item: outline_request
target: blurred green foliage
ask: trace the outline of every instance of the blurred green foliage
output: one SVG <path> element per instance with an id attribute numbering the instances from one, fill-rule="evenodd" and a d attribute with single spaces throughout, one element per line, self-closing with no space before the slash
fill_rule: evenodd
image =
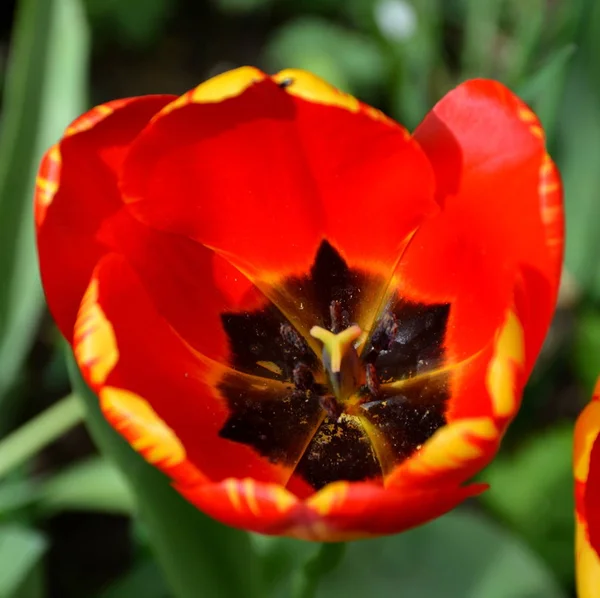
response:
<path id="1" fill-rule="evenodd" d="M 539 114 L 565 182 L 568 236 L 565 274 L 558 315 L 518 416 L 495 463 L 481 475 L 493 488 L 471 507 L 401 536 L 352 544 L 341 567 L 324 577 L 318 596 L 357 595 L 466 598 L 549 598 L 574 595 L 571 451 L 573 420 L 589 396 L 600 367 L 600 170 L 600 3 L 589 0 L 145 0 L 19 0 L 9 40 L 10 54 L 3 80 L 0 148 L 0 437 L 69 388 L 57 335 L 44 318 L 33 243 L 31 201 L 35 173 L 42 151 L 57 139 L 65 125 L 88 105 L 87 97 L 97 101 L 150 92 L 178 93 L 221 70 L 249 62 L 270 71 L 285 67 L 306 68 L 380 108 L 412 129 L 446 90 L 468 77 L 495 77 L 517 91 Z M 167 597 L 214 595 L 221 559 L 228 561 L 230 594 L 259 595 L 258 585 L 243 587 L 251 569 L 261 572 L 263 596 L 288 596 L 295 569 L 313 556 L 316 546 L 285 539 L 268 539 L 223 529 L 191 509 L 105 426 L 88 399 L 88 417 L 93 436 L 114 465 L 92 454 L 84 436 L 62 446 L 62 460 L 50 449 L 0 480 L 0 598 Z M 104 518 L 93 565 L 101 572 L 96 582 L 64 584 L 51 571 L 75 560 L 89 540 L 67 547 L 60 543 L 64 528 L 53 531 L 67 512 Z M 108 522 L 132 517 L 141 496 L 150 496 L 127 538 L 130 556 L 115 573 L 107 558 L 123 540 L 108 533 Z M 191 581 L 178 577 L 182 561 L 192 570 Z M 130 467 L 135 474 L 124 478 L 116 466 Z M 88 26 L 92 34 L 90 67 Z"/>

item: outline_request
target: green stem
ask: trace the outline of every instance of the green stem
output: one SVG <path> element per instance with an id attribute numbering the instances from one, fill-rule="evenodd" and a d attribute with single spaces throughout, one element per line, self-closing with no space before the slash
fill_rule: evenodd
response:
<path id="1" fill-rule="evenodd" d="M 28 460 L 46 446 L 61 436 L 83 420 L 83 409 L 80 402 L 74 393 L 60 400 L 13 432 L 0 442 L 0 479 L 16 467 Z"/>
<path id="2" fill-rule="evenodd" d="M 339 565 L 342 560 L 345 553 L 346 544 L 342 542 L 338 543 L 322 543 L 318 550 L 305 564 L 300 571 L 293 589 L 292 594 L 293 598 L 315 598 L 319 584 L 323 576 L 332 571 Z"/>

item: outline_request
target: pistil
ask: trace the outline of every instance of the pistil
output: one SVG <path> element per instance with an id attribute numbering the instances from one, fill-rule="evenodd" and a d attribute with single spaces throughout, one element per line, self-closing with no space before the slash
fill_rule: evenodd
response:
<path id="1" fill-rule="evenodd" d="M 342 403 L 348 399 L 360 386 L 364 375 L 360 366 L 360 360 L 354 344 L 363 333 L 358 325 L 353 325 L 336 334 L 319 326 L 314 326 L 310 331 L 311 335 L 323 343 L 322 358 L 323 366 L 327 373 L 331 387 L 337 400 Z"/>

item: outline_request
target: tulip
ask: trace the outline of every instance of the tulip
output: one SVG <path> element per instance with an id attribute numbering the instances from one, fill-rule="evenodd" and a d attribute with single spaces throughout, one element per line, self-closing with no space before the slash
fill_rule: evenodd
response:
<path id="1" fill-rule="evenodd" d="M 522 392 L 548 328 L 556 301 L 563 250 L 562 190 L 559 175 L 546 150 L 543 131 L 535 114 L 503 85 L 489 80 L 468 80 L 442 98 L 412 135 L 385 115 L 306 72 L 288 69 L 272 77 L 246 66 L 215 77 L 178 98 L 164 95 L 129 98 L 98 106 L 75 121 L 44 158 L 38 175 L 35 209 L 40 266 L 48 304 L 107 420 L 144 458 L 168 475 L 177 491 L 204 512 L 229 525 L 258 532 L 323 541 L 338 541 L 398 532 L 436 518 L 487 487 L 469 480 L 494 457 L 505 429 L 518 410 Z"/>

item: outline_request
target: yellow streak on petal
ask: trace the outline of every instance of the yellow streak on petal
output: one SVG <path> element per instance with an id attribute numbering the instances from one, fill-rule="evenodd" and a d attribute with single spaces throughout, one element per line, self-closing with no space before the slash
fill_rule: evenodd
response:
<path id="1" fill-rule="evenodd" d="M 229 71 L 216 76 L 200 84 L 194 89 L 178 98 L 166 106 L 158 115 L 163 115 L 189 104 L 198 103 L 216 103 L 240 95 L 253 84 L 265 79 L 268 76 L 257 68 L 245 66 Z"/>
<path id="2" fill-rule="evenodd" d="M 36 185 L 39 191 L 46 193 L 54 194 L 58 188 L 58 184 L 56 180 L 51 180 L 38 176 L 36 179 Z"/>
<path id="3" fill-rule="evenodd" d="M 577 581 L 577 590 L 578 598 L 600 598 L 600 559 L 598 555 L 589 543 L 585 524 L 577 519 L 576 524 L 576 546 L 575 550 Z"/>
<path id="4" fill-rule="evenodd" d="M 130 391 L 113 387 L 104 387 L 99 394 L 102 411 L 115 428 L 125 436 L 135 450 L 143 454 L 150 463 L 172 467 L 182 462 L 185 458 L 185 449 L 173 430 L 161 419 L 148 402 L 138 395 Z"/>
<path id="5" fill-rule="evenodd" d="M 518 110 L 518 116 L 522 121 L 527 122 L 537 122 L 537 118 L 533 111 L 526 106 L 521 106 Z"/>
<path id="6" fill-rule="evenodd" d="M 594 400 L 587 405 L 578 418 L 575 429 L 574 440 L 574 474 L 576 479 L 583 482 L 587 480 L 589 468 L 590 456 L 593 444 L 600 432 L 600 401 Z"/>
<path id="7" fill-rule="evenodd" d="M 555 167 L 553 162 L 550 156 L 546 153 L 543 160 L 542 164 L 540 168 L 540 174 L 542 178 L 549 176 L 554 174 Z"/>
<path id="8" fill-rule="evenodd" d="M 408 463 L 408 467 L 413 471 L 419 471 L 427 473 L 443 470 L 462 468 L 467 462 L 475 460 L 483 456 L 483 449 L 479 445 L 477 440 L 491 441 L 498 437 L 499 432 L 491 418 L 473 418 L 459 420 L 452 422 L 437 430 L 431 438 L 425 443 L 421 449 Z"/>
<path id="9" fill-rule="evenodd" d="M 242 510 L 242 505 L 238 485 L 238 480 L 234 478 L 229 478 L 223 481 L 223 485 L 230 501 L 234 509 L 239 512 Z"/>
<path id="10" fill-rule="evenodd" d="M 119 354 L 113 327 L 106 317 L 98 302 L 98 282 L 95 278 L 90 284 L 83 297 L 74 329 L 74 337 L 73 344 L 74 352 L 78 365 L 89 372 L 89 377 L 92 384 L 98 385 L 103 383 L 118 361 Z"/>
<path id="11" fill-rule="evenodd" d="M 255 481 L 251 478 L 245 478 L 241 482 L 245 499 L 249 509 L 253 515 L 258 517 L 261 511 L 256 497 L 256 486 Z"/>
<path id="12" fill-rule="evenodd" d="M 35 197 L 34 201 L 35 205 L 35 218 L 37 226 L 41 226 L 45 217 L 46 211 L 52 202 L 59 188 L 60 171 L 62 162 L 59 145 L 55 144 L 46 153 L 41 163 L 40 170 L 36 180 Z"/>
<path id="13" fill-rule="evenodd" d="M 99 105 L 93 108 L 87 113 L 78 118 L 75 122 L 68 127 L 65 132 L 65 137 L 67 137 L 90 129 L 115 111 L 113 106 L 104 104 L 105 105 Z"/>
<path id="14" fill-rule="evenodd" d="M 543 129 L 541 128 L 543 127 L 531 125 L 533 126 L 530 126 L 530 131 L 534 136 L 539 138 L 539 139 L 543 140 L 545 139 L 545 135 Z"/>
<path id="15" fill-rule="evenodd" d="M 345 481 L 338 481 L 327 485 L 322 489 L 308 499 L 307 498 L 306 504 L 321 516 L 325 516 L 329 514 L 337 504 L 343 503 L 348 493 L 349 487 L 349 483 Z"/>
<path id="16" fill-rule="evenodd" d="M 488 370 L 486 380 L 486 387 L 492 399 L 494 414 L 498 417 L 508 417 L 514 414 L 518 407 L 519 398 L 516 386 L 516 379 L 517 373 L 514 366 L 523 366 L 525 359 L 524 334 L 522 326 L 519 320 L 513 312 L 509 311 L 507 318 L 496 340 L 495 352 Z"/>
<path id="17" fill-rule="evenodd" d="M 535 114 L 527 106 L 523 105 L 518 108 L 517 115 L 524 123 L 528 125 L 531 133 L 536 137 L 542 140 L 545 140 L 545 134 L 542 127 L 540 125 L 539 120 Z"/>
<path id="18" fill-rule="evenodd" d="M 298 501 L 298 499 L 286 489 L 280 486 L 271 485 L 270 488 L 276 507 L 280 512 L 284 512 L 288 510 L 294 506 Z"/>
<path id="19" fill-rule="evenodd" d="M 360 108 L 360 103 L 356 98 L 339 90 L 320 78 L 309 72 L 297 69 L 286 69 L 276 74 L 271 78 L 278 84 L 288 79 L 292 81 L 290 85 L 286 87 L 286 91 L 291 94 L 311 102 L 335 106 L 347 109 L 352 112 L 358 112 Z"/>
<path id="20" fill-rule="evenodd" d="M 559 184 L 556 182 L 553 182 L 549 183 L 541 183 L 539 189 L 540 193 L 547 193 L 559 190 Z"/>

